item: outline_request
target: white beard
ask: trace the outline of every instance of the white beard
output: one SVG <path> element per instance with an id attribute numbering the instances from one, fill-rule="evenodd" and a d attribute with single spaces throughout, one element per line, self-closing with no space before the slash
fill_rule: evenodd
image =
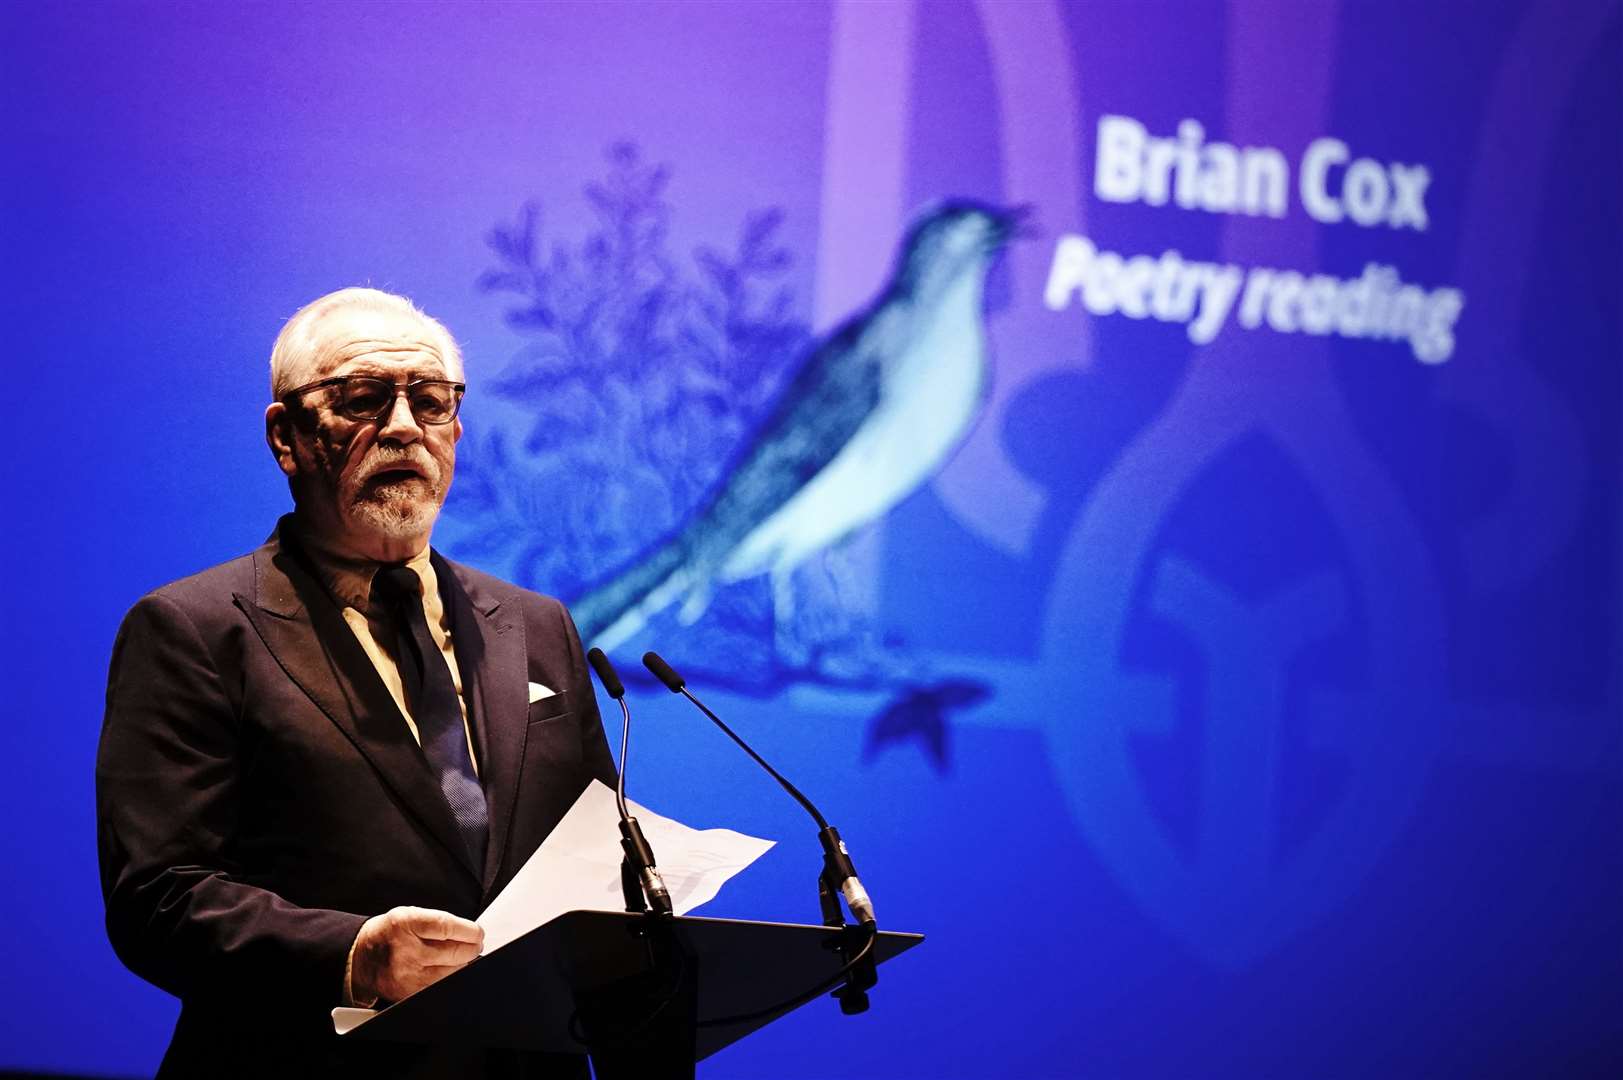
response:
<path id="1" fill-rule="evenodd" d="M 437 518 L 442 498 L 427 480 L 417 479 L 378 488 L 351 502 L 347 511 L 353 521 L 371 531 L 393 539 L 410 539 L 429 531 Z"/>

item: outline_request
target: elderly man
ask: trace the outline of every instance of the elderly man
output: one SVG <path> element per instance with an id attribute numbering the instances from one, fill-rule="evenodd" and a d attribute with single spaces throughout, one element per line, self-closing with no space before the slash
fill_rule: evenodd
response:
<path id="1" fill-rule="evenodd" d="M 584 1059 L 354 1044 L 331 1035 L 330 1008 L 400 999 L 478 956 L 482 934 L 472 919 L 507 882 L 594 777 L 613 783 L 613 768 L 574 624 L 559 603 L 446 560 L 429 548 L 430 533 L 452 478 L 464 379 L 457 345 L 443 327 L 400 296 L 349 288 L 315 300 L 287 322 L 272 351 L 272 402 L 264 413 L 267 443 L 290 484 L 295 509 L 259 550 L 148 594 L 127 615 L 114 647 L 97 769 L 100 858 L 110 941 L 131 970 L 180 998 L 183 1006 L 160 1076 L 584 1076 Z"/>

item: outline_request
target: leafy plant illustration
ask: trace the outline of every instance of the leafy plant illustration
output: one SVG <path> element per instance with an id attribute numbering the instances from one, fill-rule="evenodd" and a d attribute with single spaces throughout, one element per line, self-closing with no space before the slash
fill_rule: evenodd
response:
<path id="1" fill-rule="evenodd" d="M 521 435 L 500 428 L 463 444 L 455 493 L 446 511 L 458 552 L 504 570 L 520 584 L 570 597 L 584 591 L 679 525 L 703 498 L 768 408 L 812 338 L 785 280 L 794 260 L 778 238 L 783 210 L 771 207 L 746 214 L 732 251 L 701 245 L 685 263 L 670 252 L 669 167 L 645 163 L 634 144 L 623 142 L 609 148 L 607 175 L 583 189 L 595 221 L 593 230 L 578 244 L 543 237 L 543 209 L 533 201 L 487 235 L 498 265 L 479 278 L 479 289 L 511 300 L 504 317 L 527 341 L 488 389 L 517 408 L 526 425 Z M 774 623 L 765 584 L 745 582 L 718 593 L 710 620 L 769 643 Z"/>

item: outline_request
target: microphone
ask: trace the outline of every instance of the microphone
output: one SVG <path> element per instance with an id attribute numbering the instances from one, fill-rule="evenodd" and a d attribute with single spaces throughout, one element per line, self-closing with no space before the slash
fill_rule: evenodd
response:
<path id="1" fill-rule="evenodd" d="M 623 716 L 621 748 L 615 795 L 620 819 L 621 844 L 624 856 L 622 879 L 628 910 L 643 910 L 642 898 L 646 897 L 646 907 L 656 914 L 669 915 L 674 911 L 669 893 L 656 867 L 654 855 L 636 819 L 629 814 L 624 793 L 627 768 L 630 717 L 623 684 L 602 649 L 593 648 L 586 657 L 606 692 L 620 705 Z"/>
<path id="2" fill-rule="evenodd" d="M 821 881 L 841 892 L 857 922 L 871 926 L 876 925 L 872 901 L 860 882 L 846 846 L 836 830 L 798 789 L 760 756 L 750 746 L 686 688 L 685 680 L 658 654 L 651 651 L 644 654 L 643 663 L 670 691 L 684 696 L 705 715 L 767 772 L 809 813 L 819 827 L 819 840 L 824 852 L 824 869 Z M 833 925 L 842 923 L 835 906 Z M 825 906 L 825 917 L 831 914 Z"/>

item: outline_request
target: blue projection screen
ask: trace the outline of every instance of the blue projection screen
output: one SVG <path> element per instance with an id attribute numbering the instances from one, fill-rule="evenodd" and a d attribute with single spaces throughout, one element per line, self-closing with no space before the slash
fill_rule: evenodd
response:
<path id="1" fill-rule="evenodd" d="M 6 426 L 8 723 L 3 726 L 7 950 L 0 1069 L 149 1076 L 165 1047 L 178 1005 L 119 966 L 102 929 L 91 777 L 109 652 L 120 617 L 147 590 L 257 547 L 290 500 L 262 439 L 270 343 L 290 313 L 327 290 L 364 283 L 410 295 L 459 336 L 469 372 L 456 482 L 435 535 L 445 554 L 564 600 L 625 670 L 654 647 L 841 826 L 886 926 L 926 933 L 924 945 L 884 968 L 864 1016 L 816 1002 L 701 1065 L 701 1077 L 1614 1076 L 1623 1064 L 1623 333 L 1623 7 L 1614 2 L 678 2 L 639 3 L 17 4 L 3 11 L 12 411 Z M 665 814 L 780 841 L 702 913 L 815 923 L 816 833 L 799 811 L 700 717 L 645 677 L 629 690 L 639 723 L 634 797 Z M 751 465 L 787 442 L 845 454 L 814 480 Z M 657 556 L 681 577 L 661 594 L 638 568 Z"/>

